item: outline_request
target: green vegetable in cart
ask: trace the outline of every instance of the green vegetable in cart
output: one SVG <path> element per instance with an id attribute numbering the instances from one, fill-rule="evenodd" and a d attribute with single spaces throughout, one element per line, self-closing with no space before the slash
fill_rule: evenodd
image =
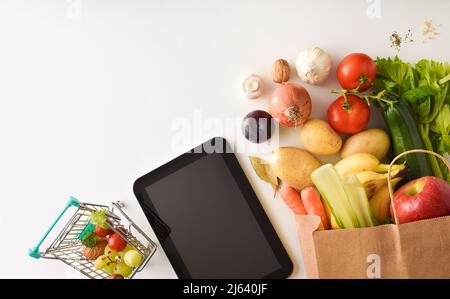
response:
<path id="1" fill-rule="evenodd" d="M 93 211 L 91 214 L 91 221 L 98 226 L 104 229 L 109 229 L 108 225 L 106 223 L 108 219 L 108 217 L 105 210 L 96 210 L 98 211 Z"/>
<path id="2" fill-rule="evenodd" d="M 96 246 L 97 240 L 95 233 L 93 231 L 89 231 L 85 233 L 81 240 L 81 242 L 85 247 L 92 248 Z"/>

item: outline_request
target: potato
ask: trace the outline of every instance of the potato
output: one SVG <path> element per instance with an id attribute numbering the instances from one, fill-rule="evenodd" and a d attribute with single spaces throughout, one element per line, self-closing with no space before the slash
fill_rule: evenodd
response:
<path id="1" fill-rule="evenodd" d="M 310 175 L 314 170 L 321 166 L 321 164 L 313 155 L 306 151 L 295 147 L 281 147 L 275 154 L 276 159 L 271 165 L 271 167 L 276 176 L 291 187 L 301 190 L 306 187 L 313 185 Z"/>
<path id="2" fill-rule="evenodd" d="M 326 155 L 332 155 L 338 153 L 341 148 L 342 144 L 342 140 L 339 134 L 333 130 L 333 128 L 325 121 L 318 119 L 309 119 L 300 130 L 300 137 L 303 144 L 306 149 L 311 152 L 315 154 Z"/>
<path id="3" fill-rule="evenodd" d="M 373 155 L 380 160 L 384 158 L 389 150 L 390 146 L 390 140 L 388 134 L 384 130 L 375 128 L 373 129 L 368 129 L 354 135 L 347 139 L 343 146 L 340 154 L 342 158 L 344 158 L 350 155 L 357 153 L 368 153 Z"/>

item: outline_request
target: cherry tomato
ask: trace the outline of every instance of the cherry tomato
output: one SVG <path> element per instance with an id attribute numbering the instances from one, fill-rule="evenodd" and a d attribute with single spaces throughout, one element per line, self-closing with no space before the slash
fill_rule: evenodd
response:
<path id="1" fill-rule="evenodd" d="M 108 247 L 112 250 L 117 252 L 122 250 L 126 247 L 127 243 L 119 234 L 115 233 L 114 233 L 108 237 Z"/>
<path id="2" fill-rule="evenodd" d="M 361 92 L 369 89 L 375 79 L 376 75 L 376 65 L 374 61 L 368 55 L 361 53 L 352 53 L 343 58 L 339 64 L 337 70 L 337 77 L 340 84 L 343 88 L 349 90 L 357 88 L 363 77 L 365 81 L 358 89 Z"/>
<path id="3" fill-rule="evenodd" d="M 97 225 L 95 225 L 94 231 L 95 235 L 99 236 L 100 237 L 105 237 L 113 233 L 114 232 L 110 229 L 105 229 Z"/>
<path id="4" fill-rule="evenodd" d="M 329 124 L 337 131 L 342 133 L 353 134 L 358 132 L 364 129 L 368 122 L 370 117 L 370 111 L 369 107 L 359 96 L 352 94 L 348 94 L 346 95 L 348 102 L 346 102 L 344 96 L 341 96 L 329 105 L 327 113 L 328 119 Z"/>

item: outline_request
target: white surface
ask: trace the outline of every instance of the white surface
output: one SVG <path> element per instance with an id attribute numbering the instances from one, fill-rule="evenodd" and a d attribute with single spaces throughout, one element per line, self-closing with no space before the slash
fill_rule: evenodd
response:
<path id="1" fill-rule="evenodd" d="M 1 252 L 3 257 L 0 278 L 70 278 L 78 275 L 57 261 L 33 260 L 27 256 L 27 249 L 35 243 L 64 204 L 69 195 L 77 196 L 82 201 L 108 203 L 113 200 L 125 201 L 132 217 L 150 234 L 151 230 L 132 193 L 132 185 L 135 179 L 194 145 L 202 142 L 205 137 L 197 134 L 186 148 L 171 150 L 175 133 L 171 124 L 179 117 L 193 120 L 195 110 L 205 118 L 239 118 L 255 108 L 267 109 L 267 92 L 261 100 L 251 101 L 244 99 L 240 89 L 241 79 L 251 73 L 260 74 L 268 83 L 272 60 L 284 57 L 293 65 L 298 51 L 311 46 L 318 46 L 330 52 L 336 62 L 347 53 L 361 51 L 374 57 L 394 54 L 387 37 L 395 30 L 403 34 L 410 27 L 415 34 L 416 42 L 401 49 L 400 57 L 412 61 L 423 57 L 449 61 L 449 22 L 450 1 L 369 1 L 363 0 L 341 1 L 144 1 L 80 0 L 81 15 L 76 14 L 77 1 L 52 0 L 42 1 L 2 1 L 0 5 L 0 134 L 1 138 L 0 173 L 0 224 L 2 228 Z M 292 215 L 280 200 L 272 198 L 271 188 L 258 180 L 250 167 L 245 155 L 240 154 L 239 159 L 295 265 L 294 277 L 304 277 L 299 244 Z M 324 118 L 327 104 L 336 97 L 328 91 L 339 86 L 333 76 L 321 87 L 306 86 L 313 99 L 313 116 Z M 167 278 L 176 277 L 161 249 L 138 278 Z M 423 45 L 420 36 L 423 21 L 428 18 L 443 24 L 439 38 Z M 282 145 L 300 145 L 297 130 L 282 130 Z M 370 18 L 367 12 L 368 7 L 380 3 L 380 18 Z M 381 123 L 379 115 L 375 114 L 371 127 Z M 213 129 L 204 128 L 209 136 L 220 134 Z M 233 143 L 242 136 L 227 136 Z M 291 81 L 300 82 L 296 75 Z"/>

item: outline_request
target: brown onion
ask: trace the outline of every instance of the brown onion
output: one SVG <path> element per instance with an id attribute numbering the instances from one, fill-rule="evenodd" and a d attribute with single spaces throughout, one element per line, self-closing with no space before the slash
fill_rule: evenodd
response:
<path id="1" fill-rule="evenodd" d="M 290 127 L 295 127 L 305 123 L 310 116 L 312 107 L 310 95 L 304 87 L 298 84 L 290 83 L 285 83 L 276 89 L 273 93 L 269 101 L 269 113 L 275 118 L 276 118 L 281 126 Z"/>

